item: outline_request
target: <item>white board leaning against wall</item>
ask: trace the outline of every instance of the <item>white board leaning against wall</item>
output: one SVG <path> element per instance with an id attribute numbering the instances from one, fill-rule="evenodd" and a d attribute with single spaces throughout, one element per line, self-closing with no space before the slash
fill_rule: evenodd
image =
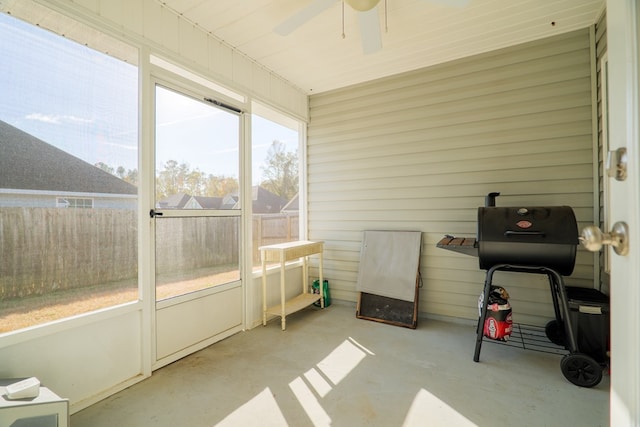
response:
<path id="1" fill-rule="evenodd" d="M 357 291 L 410 302 L 414 302 L 416 297 L 416 278 L 419 266 L 421 243 L 421 231 L 365 231 L 362 244 L 358 277 L 356 288 Z"/>

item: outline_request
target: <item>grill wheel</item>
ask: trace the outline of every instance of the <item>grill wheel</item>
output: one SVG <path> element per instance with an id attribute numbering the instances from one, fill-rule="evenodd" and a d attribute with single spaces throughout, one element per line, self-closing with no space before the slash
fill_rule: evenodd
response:
<path id="1" fill-rule="evenodd" d="M 575 385 L 582 387 L 589 388 L 595 386 L 601 381 L 603 372 L 601 367 L 592 357 L 579 353 L 574 353 L 564 356 L 561 362 L 561 370 L 566 379 Z"/>

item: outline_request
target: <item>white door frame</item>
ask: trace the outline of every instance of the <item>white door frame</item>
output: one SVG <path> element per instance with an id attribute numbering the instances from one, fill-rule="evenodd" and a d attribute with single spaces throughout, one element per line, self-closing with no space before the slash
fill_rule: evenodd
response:
<path id="1" fill-rule="evenodd" d="M 611 255 L 611 284 L 610 289 L 611 305 L 611 367 L 610 426 L 640 426 L 640 249 L 640 163 L 639 122 L 640 86 L 638 82 L 640 6 L 636 0 L 607 0 L 607 36 L 609 67 L 609 109 L 610 151 L 622 147 L 627 147 L 629 167 L 627 180 L 620 182 L 610 177 L 611 224 L 621 220 L 629 225 L 630 253 L 626 256 Z"/>
<path id="2" fill-rule="evenodd" d="M 148 263 L 147 270 L 150 328 L 150 335 L 147 353 L 150 357 L 150 370 L 155 370 L 238 332 L 245 328 L 245 291 L 248 282 L 242 269 L 245 263 L 240 241 L 240 279 L 232 282 L 178 296 L 162 301 L 157 301 L 155 291 L 155 219 L 149 219 L 149 209 L 155 209 L 155 195 L 156 103 L 156 87 L 163 87 L 187 97 L 197 100 L 210 95 L 219 97 L 233 107 L 241 111 L 241 106 L 236 106 L 233 101 L 214 91 L 160 66 L 149 64 L 148 80 L 145 86 L 147 90 L 148 110 L 152 112 L 146 119 L 149 133 L 148 148 L 145 157 L 148 174 L 145 181 L 150 195 L 145 201 L 148 207 L 142 210 L 149 229 L 145 236 L 149 254 L 145 259 Z M 163 221 L 183 216 L 236 217 L 240 220 L 240 238 L 243 239 L 244 213 L 240 210 L 212 211 L 194 211 L 185 209 L 176 211 L 166 210 L 162 212 Z M 238 146 L 241 156 L 245 129 L 244 121 L 246 117 L 243 113 L 237 112 L 239 120 L 239 137 Z M 240 184 L 244 183 L 243 173 L 241 168 Z M 251 200 L 250 196 L 243 195 L 244 199 Z M 211 105 L 211 108 L 223 108 Z"/>

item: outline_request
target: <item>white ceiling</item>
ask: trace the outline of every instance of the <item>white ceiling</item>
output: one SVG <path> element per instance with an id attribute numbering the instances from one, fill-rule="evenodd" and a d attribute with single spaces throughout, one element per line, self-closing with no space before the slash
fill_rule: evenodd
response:
<path id="1" fill-rule="evenodd" d="M 363 54 L 357 12 L 344 4 L 344 27 L 346 38 L 342 39 L 342 0 L 337 0 L 327 9 L 315 16 L 288 36 L 280 36 L 273 31 L 276 26 L 316 0 L 157 0 L 168 7 L 287 80 L 308 94 L 314 94 L 460 58 L 590 26 L 604 9 L 605 0 L 471 0 L 463 7 L 453 6 L 461 0 L 386 0 L 382 0 L 377 7 L 382 30 L 382 49 L 367 55 Z M 385 14 L 388 30 L 384 32 Z"/>

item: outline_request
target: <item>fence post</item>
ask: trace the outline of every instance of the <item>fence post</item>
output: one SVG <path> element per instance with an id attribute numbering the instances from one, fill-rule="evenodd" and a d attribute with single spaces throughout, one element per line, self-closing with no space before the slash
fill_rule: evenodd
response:
<path id="1" fill-rule="evenodd" d="M 253 215 L 253 229 L 254 231 L 252 240 L 253 242 L 252 246 L 253 258 L 254 263 L 259 260 L 259 252 L 258 247 L 262 245 L 262 238 L 263 232 L 262 228 L 263 226 L 262 221 L 262 217 L 258 215 Z"/>

